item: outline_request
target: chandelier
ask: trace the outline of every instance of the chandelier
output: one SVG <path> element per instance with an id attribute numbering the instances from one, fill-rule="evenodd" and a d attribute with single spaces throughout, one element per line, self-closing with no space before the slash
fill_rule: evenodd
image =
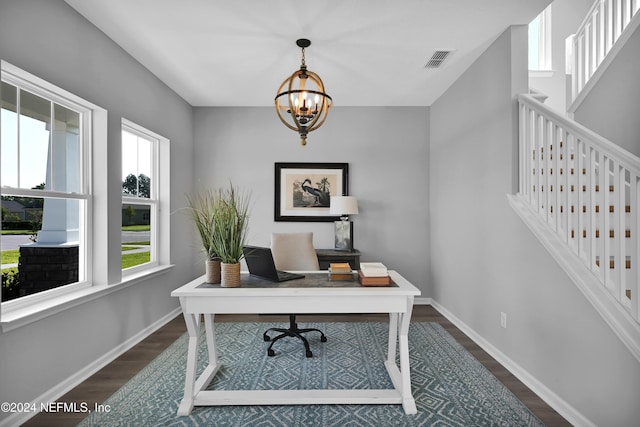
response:
<path id="1" fill-rule="evenodd" d="M 325 122 L 329 108 L 332 104 L 332 98 L 326 93 L 321 78 L 314 72 L 307 70 L 305 62 L 305 48 L 310 47 L 311 41 L 307 39 L 297 39 L 296 45 L 301 48 L 302 56 L 300 69 L 296 71 L 282 83 L 275 98 L 275 105 L 278 116 L 284 125 L 300 134 L 300 144 L 305 146 L 308 133 L 319 128 Z"/>

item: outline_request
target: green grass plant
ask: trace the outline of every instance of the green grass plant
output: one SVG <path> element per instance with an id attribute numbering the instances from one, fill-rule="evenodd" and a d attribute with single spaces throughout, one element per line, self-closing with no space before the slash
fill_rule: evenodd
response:
<path id="1" fill-rule="evenodd" d="M 150 252 L 145 252 L 136 253 L 128 254 L 122 254 L 122 269 L 128 268 L 150 262 Z"/>
<path id="2" fill-rule="evenodd" d="M 140 253 L 126 254 L 122 254 L 122 269 L 150 262 L 150 251 Z M 1 264 L 17 264 L 19 259 L 19 250 L 6 250 L 1 252 Z M 139 249 L 135 246 L 122 246 L 122 251 L 125 251 Z M 10 268 L 2 269 L 2 273 L 6 273 L 10 271 L 18 272 L 16 267 L 12 267 Z M 149 245 L 149 241 L 145 242 L 136 242 L 131 244 L 144 245 Z"/>
<path id="3" fill-rule="evenodd" d="M 13 250 L 6 250 L 1 252 L 1 263 L 4 264 L 16 264 L 18 263 L 19 255 L 19 251 L 20 250 L 17 249 Z"/>
<path id="4" fill-rule="evenodd" d="M 220 191 L 208 190 L 192 195 L 187 195 L 187 201 L 189 205 L 191 216 L 201 239 L 202 248 L 205 254 L 207 260 L 217 260 L 219 256 L 215 248 L 215 217 L 219 215 L 222 204 L 222 194 Z"/>
<path id="5" fill-rule="evenodd" d="M 231 183 L 229 189 L 221 190 L 219 204 L 213 219 L 213 236 L 212 243 L 219 258 L 222 262 L 231 264 L 239 262 L 244 256 L 243 249 L 247 239 L 247 234 L 249 218 L 248 214 L 250 201 L 250 194 L 238 191 Z"/>
<path id="6" fill-rule="evenodd" d="M 146 231 L 150 231 L 150 225 L 128 225 L 124 226 L 124 225 L 121 227 L 122 231 L 132 231 L 137 232 Z"/>

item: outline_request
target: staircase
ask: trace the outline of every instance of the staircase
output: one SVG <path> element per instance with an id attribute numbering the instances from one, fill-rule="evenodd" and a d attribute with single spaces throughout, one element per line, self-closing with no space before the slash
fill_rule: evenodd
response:
<path id="1" fill-rule="evenodd" d="M 529 93 L 518 96 L 519 122 L 519 187 L 517 195 L 509 196 L 511 205 L 634 355 L 640 361 L 640 158 L 543 104 Z M 596 79 L 601 75 L 615 53 L 640 23 L 639 0 L 597 0 L 580 29 L 573 38 L 572 67 L 573 73 L 571 95 L 572 106 L 581 101 Z"/>
<path id="2" fill-rule="evenodd" d="M 640 159 L 632 154 L 570 119 L 559 114 L 527 94 L 519 95 L 519 189 L 517 194 L 510 197 L 510 203 L 531 229 L 640 362 L 640 237 Z"/>
<path id="3" fill-rule="evenodd" d="M 629 37 L 640 24 L 640 18 L 637 13 L 640 9 L 640 0 L 596 0 L 576 33 L 567 39 L 567 57 L 568 91 L 567 102 L 569 113 L 574 112 L 598 79 L 605 71 L 620 49 Z"/>

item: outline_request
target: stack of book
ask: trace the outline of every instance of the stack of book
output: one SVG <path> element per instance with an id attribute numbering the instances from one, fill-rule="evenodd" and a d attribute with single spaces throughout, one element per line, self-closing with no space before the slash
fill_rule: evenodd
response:
<path id="1" fill-rule="evenodd" d="M 377 262 L 366 262 L 361 264 L 360 262 L 359 279 L 360 284 L 364 286 L 389 286 L 391 282 L 386 266 L 384 264 Z"/>
<path id="2" fill-rule="evenodd" d="M 353 276 L 351 267 L 349 263 L 330 263 L 329 270 L 329 280 L 353 280 Z"/>

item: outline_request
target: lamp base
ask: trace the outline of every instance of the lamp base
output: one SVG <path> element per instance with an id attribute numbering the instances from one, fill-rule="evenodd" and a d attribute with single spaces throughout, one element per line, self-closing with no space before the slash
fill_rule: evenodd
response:
<path id="1" fill-rule="evenodd" d="M 353 222 L 349 221 L 342 220 L 334 222 L 335 228 L 335 249 L 343 251 L 352 251 L 354 246 L 353 245 Z"/>

